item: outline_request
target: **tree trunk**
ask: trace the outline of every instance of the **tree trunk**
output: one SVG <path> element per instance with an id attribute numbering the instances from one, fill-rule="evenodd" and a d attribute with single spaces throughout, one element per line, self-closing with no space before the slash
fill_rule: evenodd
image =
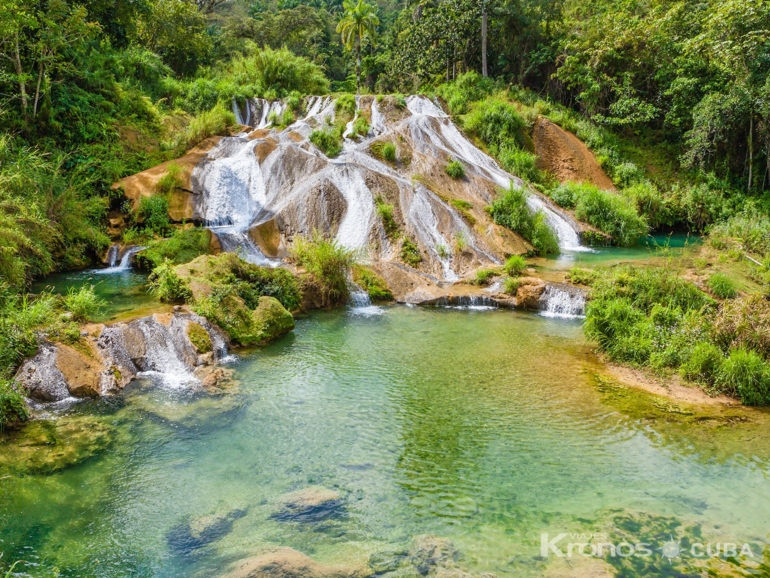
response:
<path id="1" fill-rule="evenodd" d="M 44 67 L 42 59 L 38 62 L 38 77 L 35 94 L 33 108 L 33 119 L 36 118 L 41 88 L 41 85 L 44 74 Z"/>
<path id="2" fill-rule="evenodd" d="M 360 94 L 360 85 L 361 63 L 361 38 L 360 33 L 357 37 L 357 44 L 356 48 L 357 52 L 356 61 L 357 90 L 357 94 Z"/>
<path id="3" fill-rule="evenodd" d="M 486 4 L 486 0 L 482 0 L 482 21 L 481 25 L 482 57 L 482 77 L 488 77 L 487 49 L 487 32 L 488 20 Z"/>
<path id="4" fill-rule="evenodd" d="M 752 187 L 753 167 L 753 112 L 750 117 L 750 123 L 749 144 L 749 163 L 748 186 L 748 192 L 750 192 Z"/>
<path id="5" fill-rule="evenodd" d="M 28 102 L 26 90 L 26 85 L 24 79 L 24 75 L 20 57 L 20 53 L 18 31 L 15 34 L 15 42 L 14 46 L 15 50 L 14 57 L 14 64 L 18 80 L 21 98 L 22 108 L 22 113 L 26 125 L 28 122 Z"/>

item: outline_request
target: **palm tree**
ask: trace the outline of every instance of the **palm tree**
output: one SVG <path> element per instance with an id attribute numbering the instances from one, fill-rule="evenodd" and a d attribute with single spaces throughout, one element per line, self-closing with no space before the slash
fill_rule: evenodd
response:
<path id="1" fill-rule="evenodd" d="M 356 4 L 351 0 L 345 0 L 343 6 L 346 14 L 337 25 L 336 31 L 341 34 L 341 40 L 346 49 L 351 50 L 355 47 L 356 51 L 356 61 L 357 93 L 360 93 L 361 55 L 361 45 L 365 37 L 369 37 L 370 41 L 374 44 L 374 37 L 379 21 L 374 7 L 363 0 L 358 0 Z"/>

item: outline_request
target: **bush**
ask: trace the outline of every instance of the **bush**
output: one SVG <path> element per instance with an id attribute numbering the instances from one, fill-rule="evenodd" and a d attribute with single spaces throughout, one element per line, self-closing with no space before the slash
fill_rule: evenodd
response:
<path id="1" fill-rule="evenodd" d="M 590 269 L 574 267 L 567 272 L 567 278 L 571 283 L 579 285 L 592 286 L 598 277 L 598 273 Z"/>
<path id="2" fill-rule="evenodd" d="M 497 153 L 497 157 L 503 167 L 510 173 L 531 182 L 538 182 L 544 179 L 537 167 L 537 155 L 512 144 L 509 145 L 502 145 Z"/>
<path id="3" fill-rule="evenodd" d="M 575 214 L 578 219 L 585 221 L 610 235 L 614 243 L 620 246 L 634 246 L 640 238 L 648 233 L 648 226 L 644 218 L 638 215 L 635 208 L 628 200 L 609 191 L 604 191 L 589 185 L 583 185 L 579 192 L 575 208 Z"/>
<path id="4" fill-rule="evenodd" d="M 386 234 L 391 239 L 396 238 L 400 230 L 394 216 L 394 205 L 388 203 L 380 196 L 375 197 L 375 203 L 377 214 L 381 217 Z"/>
<path id="5" fill-rule="evenodd" d="M 370 145 L 371 152 L 378 158 L 392 162 L 396 162 L 396 146 L 392 142 L 376 141 Z"/>
<path id="6" fill-rule="evenodd" d="M 730 352 L 730 354 L 721 365 L 717 374 L 715 385 L 718 391 L 737 397 L 746 405 L 764 405 L 770 403 L 770 372 L 764 359 L 754 351 L 739 348 Z"/>
<path id="7" fill-rule="evenodd" d="M 457 77 L 454 82 L 440 85 L 437 89 L 437 94 L 446 101 L 450 111 L 454 115 L 458 115 L 466 112 L 469 104 L 474 101 L 478 100 L 492 93 L 494 89 L 494 82 L 492 79 L 483 77 L 473 70 Z"/>
<path id="8" fill-rule="evenodd" d="M 501 194 L 488 209 L 494 220 L 498 224 L 506 227 L 519 234 L 532 244 L 537 254 L 557 254 L 559 250 L 557 237 L 548 225 L 544 215 L 539 211 L 535 212 L 527 205 L 525 189 L 517 188 L 512 184 L 510 188 Z"/>
<path id="9" fill-rule="evenodd" d="M 476 104 L 473 109 L 464 119 L 464 128 L 484 142 L 489 148 L 493 155 L 497 155 L 503 146 L 517 145 L 522 148 L 526 146 L 526 139 L 525 134 L 526 124 L 514 106 L 501 98 L 491 97 Z"/>
<path id="10" fill-rule="evenodd" d="M 178 276 L 171 261 L 167 260 L 153 270 L 148 279 L 148 284 L 150 292 L 154 294 L 160 301 L 170 303 L 187 302 L 193 296 L 188 281 Z"/>
<path id="11" fill-rule="evenodd" d="M 363 290 L 367 292 L 373 302 L 391 301 L 393 296 L 384 279 L 376 273 L 367 267 L 359 265 L 354 265 L 352 269 L 353 277 L 353 281 L 360 286 Z"/>
<path id="12" fill-rule="evenodd" d="M 353 124 L 352 136 L 357 136 L 366 137 L 370 130 L 370 126 L 365 117 L 359 116 Z"/>
<path id="13" fill-rule="evenodd" d="M 745 297 L 723 302 L 714 322 L 714 339 L 725 350 L 733 348 L 745 348 L 759 352 L 766 357 L 770 357 L 770 302 L 758 293 Z"/>
<path id="14" fill-rule="evenodd" d="M 136 255 L 137 265 L 142 269 L 150 271 L 162 264 L 167 260 L 175 265 L 189 262 L 200 255 L 209 253 L 212 233 L 208 229 L 198 227 L 190 229 L 178 229 L 171 237 L 155 241 Z"/>
<path id="15" fill-rule="evenodd" d="M 331 129 L 319 130 L 315 130 L 311 133 L 309 138 L 311 142 L 324 152 L 328 158 L 332 158 L 336 157 L 341 152 L 342 148 L 338 132 L 336 129 L 330 128 Z"/>
<path id="16" fill-rule="evenodd" d="M 345 93 L 337 97 L 335 101 L 335 110 L 337 114 L 342 114 L 351 117 L 355 114 L 356 108 L 355 95 Z"/>
<path id="17" fill-rule="evenodd" d="M 465 176 L 465 172 L 464 167 L 461 162 L 455 160 L 451 160 L 447 165 L 445 169 L 446 173 L 453 179 L 460 179 Z"/>
<path id="18" fill-rule="evenodd" d="M 407 238 L 403 238 L 400 254 L 401 260 L 405 263 L 413 267 L 417 267 L 421 263 L 422 259 L 419 249 L 415 242 Z"/>
<path id="19" fill-rule="evenodd" d="M 64 298 L 64 305 L 67 310 L 72 313 L 73 319 L 77 321 L 84 322 L 92 321 L 99 313 L 105 305 L 105 301 L 101 299 L 97 296 L 93 285 L 84 286 L 77 290 L 73 287 L 70 287 L 67 294 Z"/>
<path id="20" fill-rule="evenodd" d="M 713 295 L 721 299 L 731 299 L 737 296 L 737 291 L 732 280 L 724 274 L 718 272 L 711 275 L 708 280 L 708 285 Z"/>
<path id="21" fill-rule="evenodd" d="M 651 183 L 646 181 L 632 186 L 623 191 L 623 195 L 630 199 L 636 208 L 638 214 L 645 218 L 649 226 L 654 230 L 658 229 L 664 226 L 669 226 L 674 224 L 674 217 L 663 194 Z"/>
<path id="22" fill-rule="evenodd" d="M 746 211 L 731 217 L 725 221 L 713 226 L 709 232 L 709 242 L 718 249 L 726 249 L 730 247 L 738 248 L 759 255 L 765 255 L 770 253 L 770 218 L 763 214 L 751 211 Z"/>
<path id="23" fill-rule="evenodd" d="M 29 413 L 23 396 L 12 381 L 4 379 L 0 379 L 0 432 L 8 425 L 13 423 L 26 421 L 29 417 Z"/>
<path id="24" fill-rule="evenodd" d="M 162 236 L 168 233 L 170 229 L 169 204 L 169 200 L 166 196 L 158 195 L 147 197 L 141 197 L 140 203 L 136 213 L 136 218 L 142 225 L 145 231 L 149 234 Z"/>
<path id="25" fill-rule="evenodd" d="M 511 295 L 516 295 L 518 289 L 521 284 L 521 280 L 518 278 L 506 277 L 503 281 L 503 289 L 506 294 Z"/>
<path id="26" fill-rule="evenodd" d="M 232 111 L 220 103 L 210 110 L 202 113 L 192 119 L 186 130 L 184 143 L 188 149 L 195 146 L 210 136 L 227 134 L 230 128 L 235 125 L 235 117 Z"/>
<path id="27" fill-rule="evenodd" d="M 233 59 L 224 74 L 240 90 L 268 98 L 279 98 L 294 92 L 302 94 L 324 94 L 329 92 L 329 83 L 320 66 L 301 56 L 297 56 L 286 48 L 274 50 L 270 48 L 257 48 L 252 44 L 249 54 Z M 232 95 L 222 95 L 228 97 Z"/>
<path id="28" fill-rule="evenodd" d="M 514 255 L 509 257 L 504 266 L 504 270 L 506 274 L 512 277 L 517 277 L 526 269 L 527 265 L 526 261 L 523 256 L 518 255 Z"/>
<path id="29" fill-rule="evenodd" d="M 291 253 L 296 262 L 314 276 L 319 283 L 323 296 L 331 303 L 339 303 L 347 300 L 349 293 L 347 281 L 348 272 L 356 260 L 354 251 L 345 248 L 339 245 L 333 240 L 324 239 L 319 232 L 315 232 L 310 240 L 300 236 L 295 239 L 291 249 Z"/>
<path id="30" fill-rule="evenodd" d="M 495 271 L 491 269 L 481 269 L 476 271 L 475 276 L 472 282 L 476 285 L 487 285 L 491 279 L 498 275 Z"/>
<path id="31" fill-rule="evenodd" d="M 690 353 L 688 359 L 684 362 L 680 368 L 680 373 L 684 378 L 709 385 L 713 385 L 722 363 L 724 359 L 722 352 L 716 345 L 708 342 L 704 342 L 696 345 Z"/>

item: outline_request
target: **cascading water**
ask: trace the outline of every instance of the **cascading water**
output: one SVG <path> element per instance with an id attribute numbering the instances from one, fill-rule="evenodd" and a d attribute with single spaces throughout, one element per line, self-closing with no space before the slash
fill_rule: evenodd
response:
<path id="1" fill-rule="evenodd" d="M 114 267 L 117 265 L 120 249 L 120 245 L 114 244 L 109 247 L 107 258 L 107 262 L 109 267 Z"/>
<path id="2" fill-rule="evenodd" d="M 499 304 L 493 299 L 487 296 L 475 295 L 468 295 L 464 296 L 455 296 L 443 297 L 428 304 L 430 306 L 444 308 L 467 310 L 484 311 L 494 310 L 499 308 Z"/>
<path id="3" fill-rule="evenodd" d="M 358 315 L 380 315 L 384 313 L 383 309 L 372 304 L 369 294 L 358 285 L 352 281 L 348 281 L 349 295 L 349 301 L 351 308 L 351 312 Z"/>
<path id="4" fill-rule="evenodd" d="M 181 327 L 167 326 L 151 318 L 139 321 L 139 329 L 143 335 L 146 344 L 142 370 L 138 375 L 142 377 L 151 377 L 165 386 L 173 389 L 177 389 L 199 384 L 199 380 L 195 376 L 190 369 L 190 364 L 184 362 L 185 353 L 184 351 L 185 345 L 179 333 Z M 194 352 L 187 352 L 188 357 Z"/>
<path id="5" fill-rule="evenodd" d="M 585 295 L 581 290 L 569 286 L 555 285 L 548 285 L 540 298 L 541 308 L 541 316 L 570 319 L 584 318 L 585 314 Z"/>
<path id="6" fill-rule="evenodd" d="M 113 260 L 111 255 L 111 266 L 104 269 L 98 269 L 94 271 L 95 273 L 106 274 L 118 273 L 127 271 L 131 269 L 131 261 L 135 255 L 146 248 L 145 246 L 135 246 L 126 248 L 118 264 L 114 264 L 117 260 L 118 254 L 116 250 Z"/>

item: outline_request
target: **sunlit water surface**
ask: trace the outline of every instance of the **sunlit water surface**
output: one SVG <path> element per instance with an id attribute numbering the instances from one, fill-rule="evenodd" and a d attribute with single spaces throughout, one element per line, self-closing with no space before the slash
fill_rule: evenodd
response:
<path id="1" fill-rule="evenodd" d="M 541 533 L 603 531 L 613 515 L 654 516 L 730 541 L 765 539 L 770 519 L 770 485 L 767 459 L 770 435 L 717 427 L 704 433 L 624 414 L 605 401 L 592 376 L 597 366 L 583 339 L 580 324 L 509 311 L 482 312 L 393 307 L 376 316 L 354 315 L 349 311 L 321 312 L 299 319 L 294 333 L 260 350 L 242 352 L 235 368 L 239 383 L 229 395 L 173 392 L 139 383 L 121 398 L 82 403 L 70 412 L 93 415 L 117 433 L 111 447 L 88 461 L 52 475 L 0 476 L 0 514 L 4 560 L 23 559 L 39 564 L 32 575 L 46 575 L 55 568 L 64 576 L 218 576 L 232 563 L 271 545 L 290 546 L 326 563 L 366 560 L 372 552 L 409 543 L 415 535 L 429 533 L 451 538 L 464 554 L 461 566 L 472 572 L 491 571 L 500 576 L 540 576 L 544 561 L 538 559 Z M 283 494 L 313 485 L 337 490 L 345 497 L 342 514 L 313 524 L 272 519 Z M 188 518 L 244 508 L 229 533 L 192 552 L 178 552 L 169 544 L 168 533 Z"/>

